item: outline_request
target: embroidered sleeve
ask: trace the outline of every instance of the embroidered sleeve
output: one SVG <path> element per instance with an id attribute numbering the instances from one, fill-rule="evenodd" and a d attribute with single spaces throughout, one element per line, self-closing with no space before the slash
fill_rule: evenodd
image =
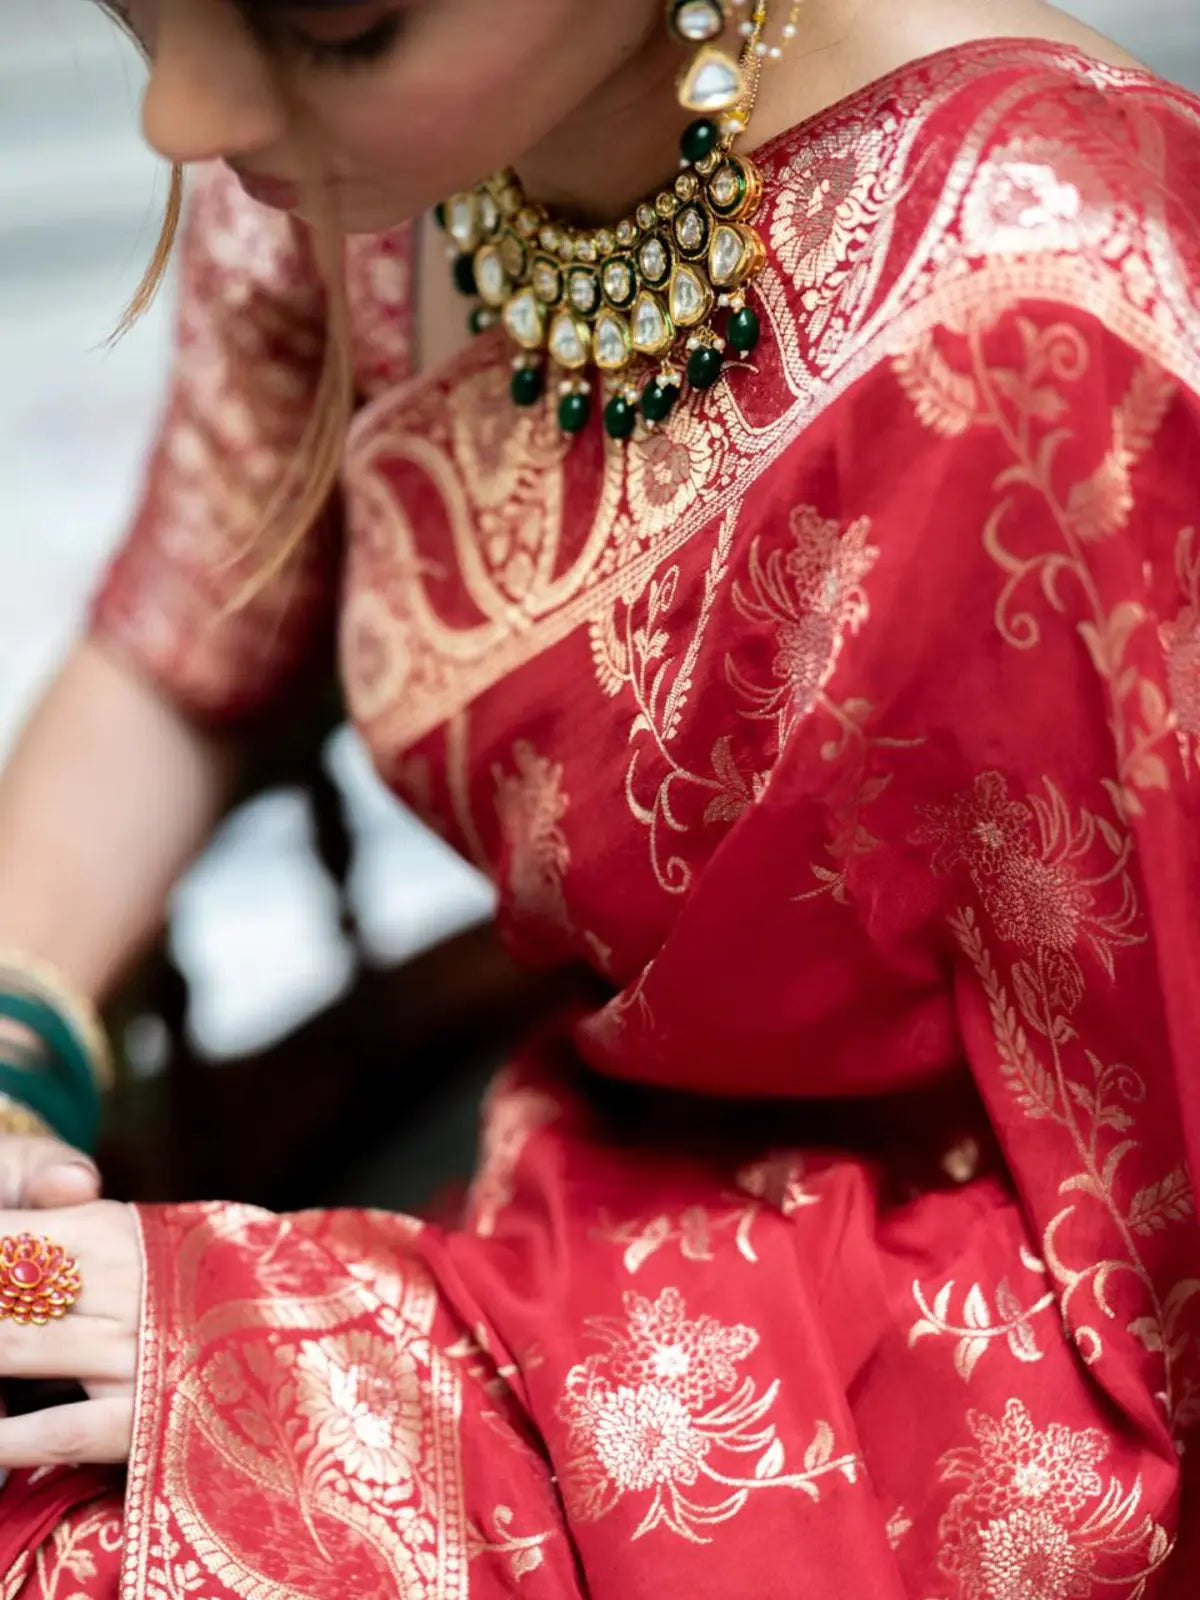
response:
<path id="1" fill-rule="evenodd" d="M 213 168 L 200 177 L 182 242 L 181 307 L 171 391 L 137 515 L 94 605 L 94 628 L 195 717 L 226 722 L 260 713 L 296 684 L 329 638 L 339 546 L 333 507 L 293 558 L 245 602 L 246 583 L 268 563 L 271 552 L 257 536 L 264 509 L 294 463 L 314 398 L 324 343 L 324 290 L 304 239 L 292 222 L 247 200 L 229 172 Z"/>

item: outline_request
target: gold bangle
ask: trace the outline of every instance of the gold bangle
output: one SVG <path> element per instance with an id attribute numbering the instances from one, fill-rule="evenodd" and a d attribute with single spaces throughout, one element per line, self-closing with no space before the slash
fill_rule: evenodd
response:
<path id="1" fill-rule="evenodd" d="M 0 1092 L 0 1135 L 13 1135 L 43 1137 L 57 1139 L 55 1132 L 41 1117 L 7 1094 Z"/>
<path id="2" fill-rule="evenodd" d="M 100 1090 L 110 1090 L 115 1082 L 115 1066 L 108 1038 L 96 1007 L 89 999 L 77 990 L 48 962 L 30 957 L 22 952 L 0 949 L 0 985 L 10 979 L 34 991 L 37 996 L 59 1010 L 79 1035 L 87 1049 L 94 1077 Z"/>

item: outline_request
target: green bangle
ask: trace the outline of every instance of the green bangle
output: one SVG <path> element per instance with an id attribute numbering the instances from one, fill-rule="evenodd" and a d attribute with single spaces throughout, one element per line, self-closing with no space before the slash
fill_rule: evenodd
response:
<path id="1" fill-rule="evenodd" d="M 0 989 L 0 1015 L 33 1031 L 44 1044 L 51 1058 L 47 1071 L 30 1071 L 0 1059 L 0 1089 L 26 1104 L 51 1124 L 67 1142 L 85 1151 L 94 1148 L 100 1122 L 100 1099 L 92 1068 L 92 1058 L 86 1044 L 60 1012 L 41 998 Z"/>

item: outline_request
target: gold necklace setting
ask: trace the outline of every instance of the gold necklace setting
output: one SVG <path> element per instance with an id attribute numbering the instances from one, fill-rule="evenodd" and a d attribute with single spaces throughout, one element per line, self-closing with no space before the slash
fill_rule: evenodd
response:
<path id="1" fill-rule="evenodd" d="M 622 442 L 667 420 L 685 389 L 707 391 L 720 379 L 730 354 L 748 358 L 760 339 L 760 320 L 746 293 L 765 263 L 765 248 L 752 223 L 762 201 L 763 181 L 755 162 L 732 149 L 750 117 L 762 63 L 779 50 L 764 43 L 766 0 L 671 0 L 667 12 L 675 36 L 699 48 L 680 79 L 679 100 L 697 115 L 681 137 L 679 175 L 611 228 L 579 228 L 561 221 L 526 195 L 515 172 L 504 170 L 439 205 L 435 217 L 447 234 L 456 287 L 475 302 L 468 323 L 476 333 L 500 324 L 516 348 L 510 390 L 517 407 L 537 407 L 550 391 L 562 432 L 577 435 L 590 423 L 595 389 L 604 394 L 603 421 L 608 437 Z M 743 13 L 740 56 L 730 55 L 717 45 L 731 10 Z"/>

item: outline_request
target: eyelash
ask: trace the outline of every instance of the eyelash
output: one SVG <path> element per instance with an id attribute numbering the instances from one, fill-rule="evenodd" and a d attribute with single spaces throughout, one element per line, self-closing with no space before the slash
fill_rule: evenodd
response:
<path id="1" fill-rule="evenodd" d="M 300 30 L 288 30 L 283 41 L 288 49 L 315 66 L 350 67 L 369 64 L 385 55 L 397 39 L 401 28 L 401 19 L 395 15 L 382 18 L 361 34 L 344 39 L 327 41 L 319 40 Z"/>

